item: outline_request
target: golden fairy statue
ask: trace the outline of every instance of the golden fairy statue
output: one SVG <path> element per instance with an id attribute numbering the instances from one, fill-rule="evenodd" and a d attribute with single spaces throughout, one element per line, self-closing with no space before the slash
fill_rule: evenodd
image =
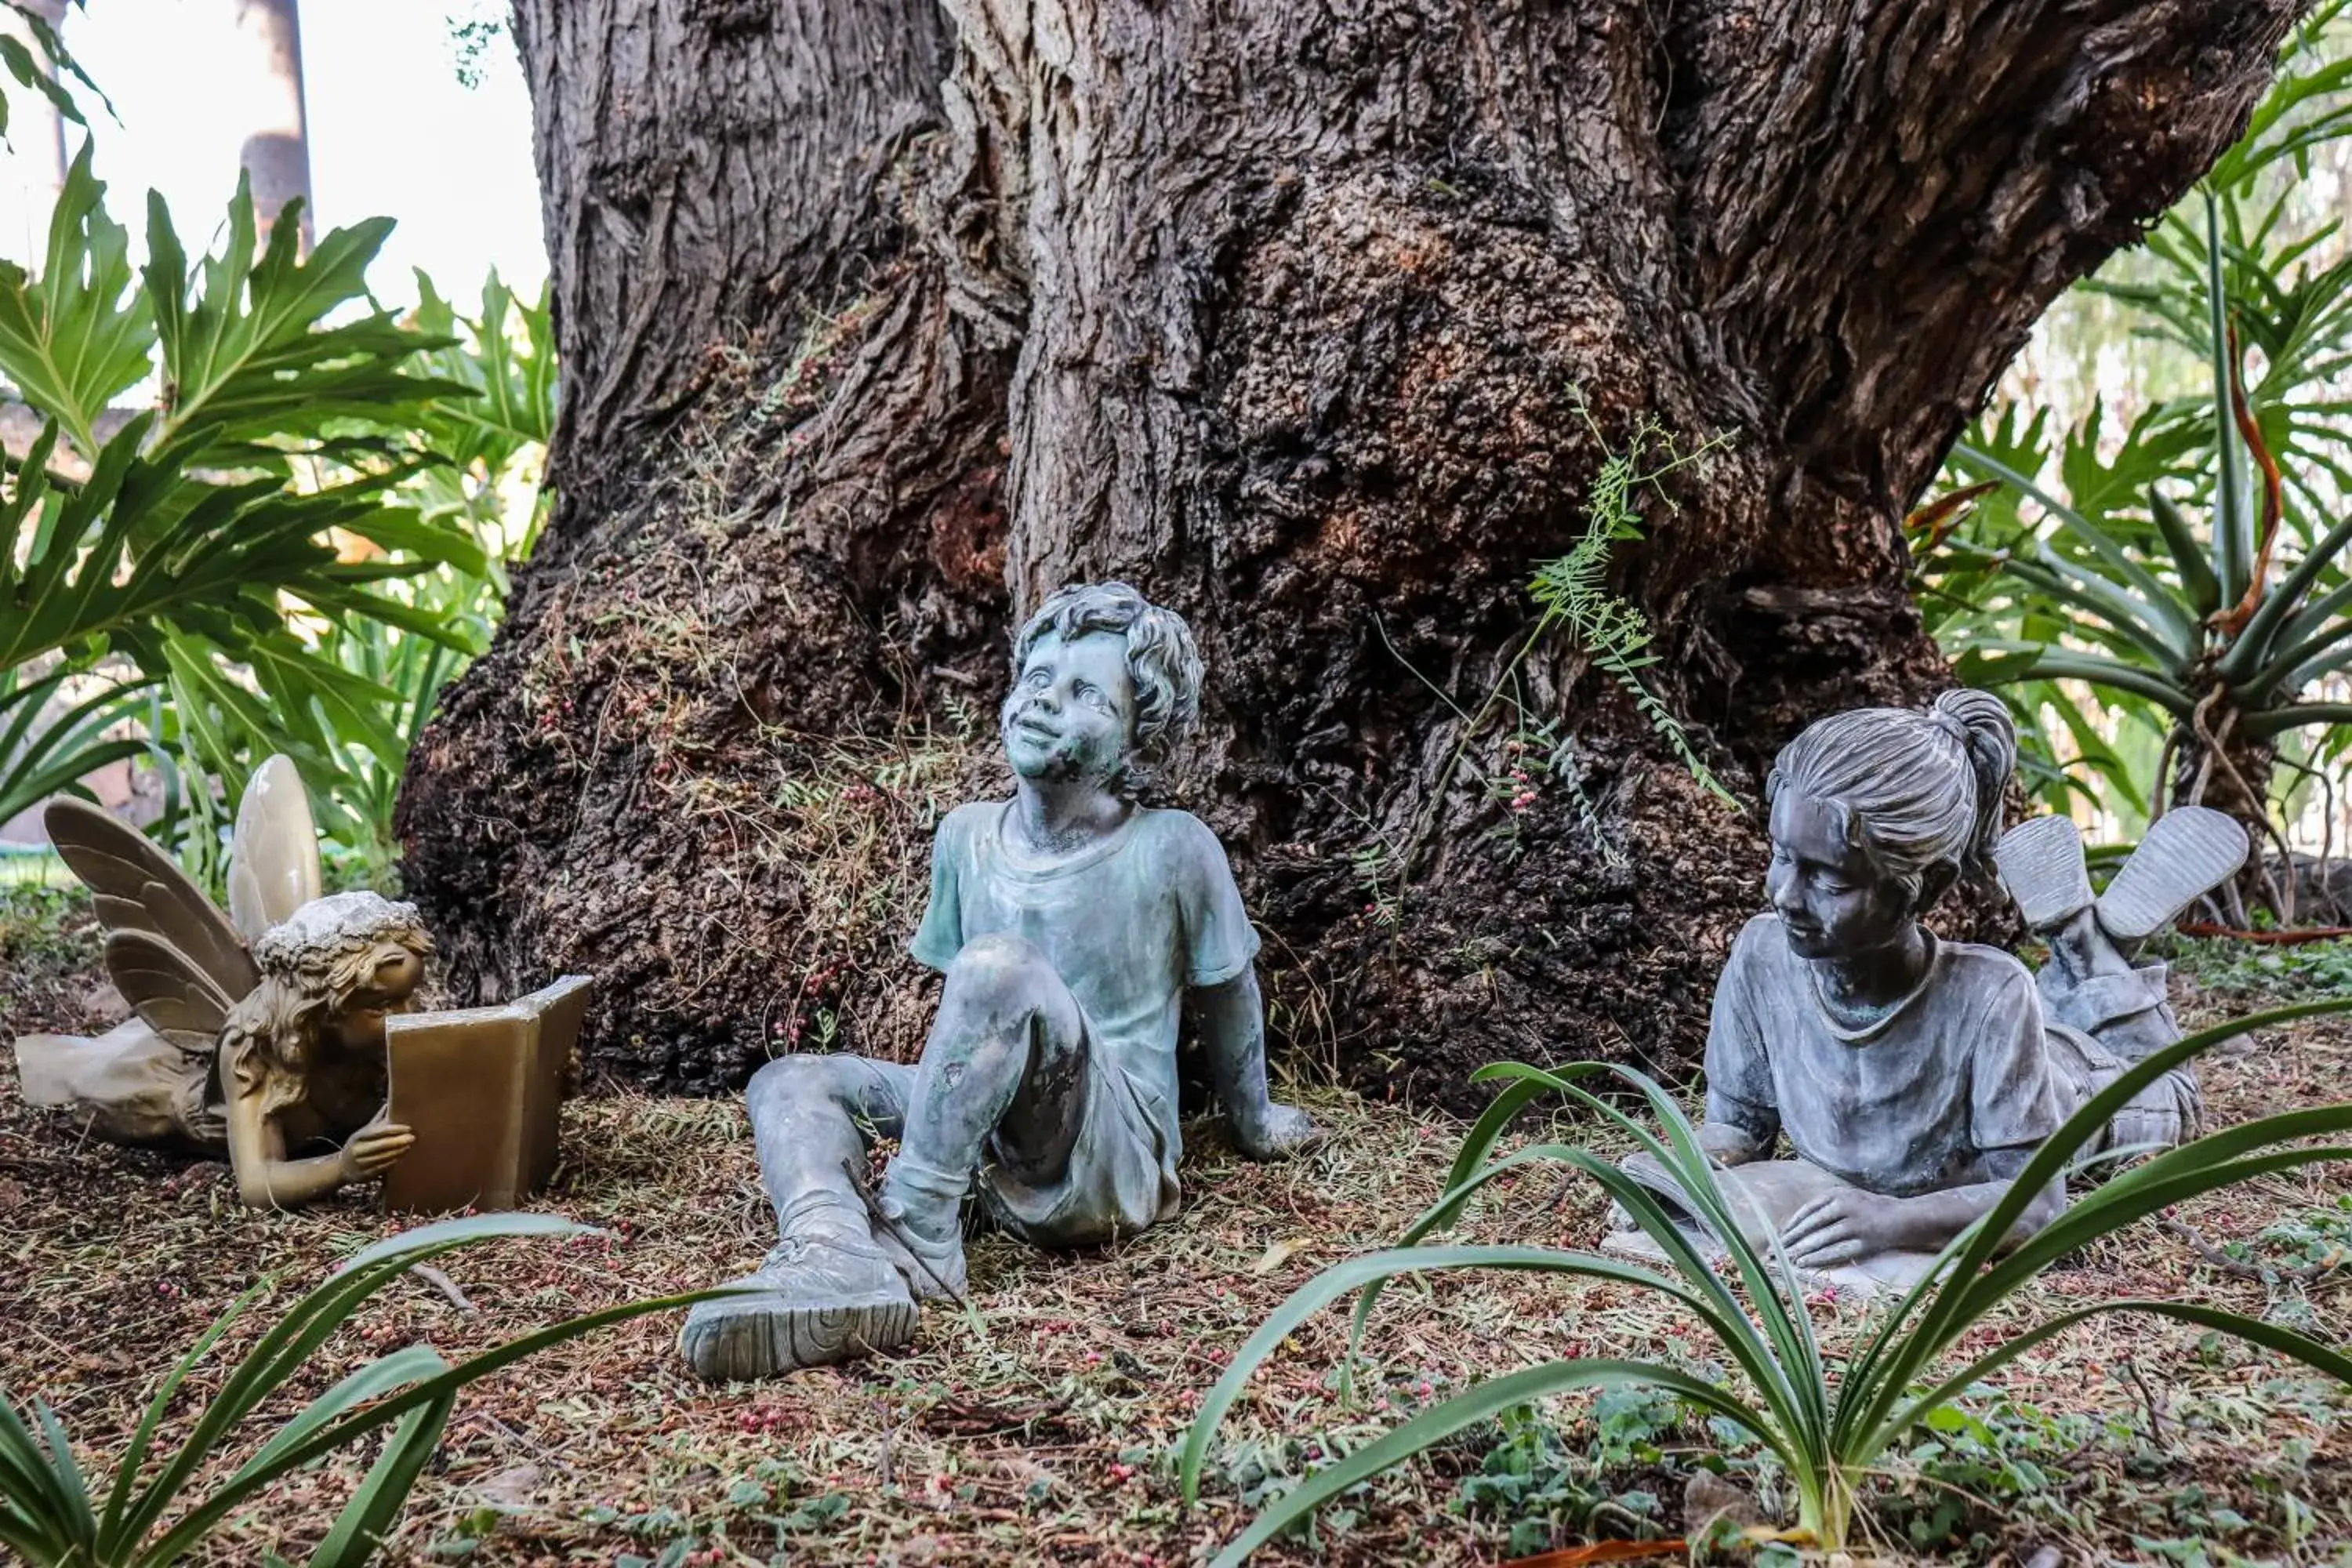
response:
<path id="1" fill-rule="evenodd" d="M 91 1134 L 120 1143 L 166 1147 L 228 1159 L 244 1202 L 260 1207 L 300 1205 L 389 1169 L 413 1144 L 411 1131 L 386 1119 L 386 1016 L 413 1007 L 433 948 L 413 905 L 362 891 L 322 896 L 317 837 L 301 781 L 286 757 L 267 762 L 247 785 L 234 830 L 226 915 L 142 833 L 94 806 L 66 797 L 49 803 L 43 820 L 60 856 L 92 892 L 107 933 L 104 967 L 135 1016 L 95 1039 L 37 1034 L 15 1042 L 26 1100 L 68 1110 Z"/>

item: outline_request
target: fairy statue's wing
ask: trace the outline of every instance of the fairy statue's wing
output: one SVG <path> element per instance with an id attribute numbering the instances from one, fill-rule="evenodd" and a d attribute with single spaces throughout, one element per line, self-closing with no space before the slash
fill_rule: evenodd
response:
<path id="1" fill-rule="evenodd" d="M 227 875 L 230 916 L 236 931 L 250 943 L 321 894 L 321 879 L 317 834 L 303 784 L 289 758 L 274 754 L 253 774 L 243 795 L 235 827 Z"/>
<path id="2" fill-rule="evenodd" d="M 138 934 L 176 955 L 194 978 L 233 1003 L 258 984 L 258 973 L 246 946 L 225 915 L 147 837 L 94 805 L 66 796 L 48 803 L 43 821 L 54 846 L 78 878 L 92 890 L 98 915 L 114 936 Z M 135 1007 L 140 1001 L 114 967 L 112 936 L 107 948 L 110 974 Z M 152 962 L 152 955 L 133 944 L 142 963 Z"/>
<path id="3" fill-rule="evenodd" d="M 109 935 L 103 952 L 109 976 L 142 1021 L 173 1045 L 193 1055 L 207 1055 L 214 1049 L 233 1001 L 190 957 L 169 942 L 145 930 L 117 929 Z"/>

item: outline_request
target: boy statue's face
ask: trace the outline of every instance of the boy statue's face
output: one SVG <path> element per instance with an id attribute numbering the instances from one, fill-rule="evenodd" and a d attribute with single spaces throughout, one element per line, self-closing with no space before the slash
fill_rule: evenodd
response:
<path id="1" fill-rule="evenodd" d="M 1034 781 L 1108 780 L 1118 774 L 1133 742 L 1135 695 L 1128 670 L 1126 640 L 1120 634 L 1097 631 L 1066 643 L 1052 633 L 1042 637 L 1027 654 L 1002 712 L 1001 728 L 1008 760 L 1016 774 Z"/>

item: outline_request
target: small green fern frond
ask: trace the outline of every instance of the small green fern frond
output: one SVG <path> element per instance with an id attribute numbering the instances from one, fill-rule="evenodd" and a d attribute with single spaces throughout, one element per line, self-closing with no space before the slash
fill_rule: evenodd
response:
<path id="1" fill-rule="evenodd" d="M 1567 554 L 1537 566 L 1529 590 L 1541 613 L 1538 632 L 1563 625 L 1584 653 L 1627 692 L 1643 716 L 1701 786 L 1738 812 L 1743 808 L 1699 757 L 1682 723 L 1640 677 L 1639 671 L 1659 662 L 1651 647 L 1654 637 L 1643 613 L 1608 589 L 1606 575 L 1615 544 L 1643 537 L 1634 493 L 1727 446 L 1727 438 L 1718 435 L 1690 452 L 1678 452 L 1672 437 L 1654 420 L 1643 419 L 1625 451 L 1608 453 L 1594 478 L 1588 499 L 1585 530 Z M 1664 447 L 1664 461 L 1644 469 L 1643 462 L 1653 447 Z"/>

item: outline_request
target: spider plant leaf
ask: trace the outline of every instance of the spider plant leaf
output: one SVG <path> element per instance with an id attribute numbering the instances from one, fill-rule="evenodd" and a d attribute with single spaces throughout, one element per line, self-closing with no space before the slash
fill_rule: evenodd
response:
<path id="1" fill-rule="evenodd" d="M 1985 1285 L 1985 1278 L 2024 1212 L 2053 1180 L 2062 1177 L 2082 1150 L 2100 1135 L 2116 1111 L 2167 1073 L 2228 1037 L 2306 1017 L 2352 1011 L 2352 996 L 2297 1004 L 2241 1017 L 2193 1033 L 2129 1066 L 2072 1114 L 2030 1159 L 2000 1199 L 1948 1249 L 1931 1292 L 1916 1291 L 1874 1337 L 1850 1368 L 1834 1424 L 1839 1442 L 1850 1442 L 1856 1431 L 1875 1431 L 1924 1367 L 2014 1286 Z M 1906 1321 L 1913 1306 L 1919 1308 L 1916 1320 Z"/>
<path id="2" fill-rule="evenodd" d="M 2340 1383 L 2352 1384 L 2352 1359 L 2337 1349 L 2288 1329 L 2243 1315 L 2188 1302 L 2143 1299 L 2126 1299 L 2099 1303 L 2063 1314 L 1990 1352 L 1906 1405 L 1888 1426 L 1898 1435 L 1939 1404 L 1943 1404 L 2066 1328 L 2092 1318 L 2120 1313 L 2138 1313 L 2171 1319 L 2225 1334 L 2296 1359 Z"/>
<path id="3" fill-rule="evenodd" d="M 158 1561 L 172 1561 L 174 1553 L 184 1553 L 246 1499 L 287 1473 L 451 1395 L 469 1384 L 551 1346 L 613 1324 L 745 1292 L 745 1286 L 722 1287 L 633 1302 L 586 1313 L 520 1336 L 473 1356 L 361 1410 L 346 1414 L 261 1465 L 248 1466 L 194 1507 L 151 1548 Z M 415 1263 L 466 1243 L 461 1239 L 361 1268 L 354 1277 L 387 1279 L 403 1273 Z M 478 1215 L 468 1219 L 499 1220 L 540 1216 Z"/>
<path id="4" fill-rule="evenodd" d="M 1752 1433 L 1769 1444 L 1772 1438 L 1754 1411 L 1713 1384 L 1658 1363 L 1597 1359 L 1553 1362 L 1493 1378 L 1423 1412 L 1380 1438 L 1311 1476 L 1263 1510 L 1250 1526 L 1213 1560 L 1213 1568 L 1234 1568 L 1266 1542 L 1351 1487 L 1470 1426 L 1539 1398 L 1580 1388 L 1633 1385 L 1659 1388 Z"/>
<path id="5" fill-rule="evenodd" d="M 7 1400 L 0 1397 L 0 1501 L 7 1504 L 18 1521 L 11 1528 L 37 1543 L 37 1550 L 51 1561 L 64 1563 L 89 1546 L 89 1538 L 79 1528 L 82 1511 L 75 1507 L 73 1491 L 53 1450 L 47 1447 Z"/>
<path id="6" fill-rule="evenodd" d="M 1769 1266 L 1745 1238 L 1744 1229 L 1713 1173 L 1713 1162 L 1697 1142 L 1696 1132 L 1672 1096 L 1648 1077 L 1619 1063 L 1588 1064 L 1628 1083 L 1643 1095 L 1664 1133 L 1663 1143 L 1634 1120 L 1561 1076 L 1554 1081 L 1564 1093 L 1625 1129 L 1666 1171 L 1696 1219 L 1724 1248 L 1748 1291 L 1757 1324 L 1771 1344 L 1772 1356 L 1761 1358 L 1757 1376 L 1778 1408 L 1783 1391 L 1791 1403 L 1786 1413 L 1792 1425 L 1810 1430 L 1826 1429 L 1830 1416 L 1820 1377 L 1807 1373 L 1822 1364 L 1809 1314 L 1800 1307 L 1792 1312 L 1784 1300 L 1799 1297 L 1793 1268 L 1775 1246 L 1774 1266 Z M 1712 1269 L 1692 1257 L 1669 1222 L 1659 1213 L 1643 1228 L 1677 1260 L 1681 1273 L 1706 1292 L 1726 1289 Z M 1603 1184 L 1639 1219 L 1655 1199 L 1628 1200 L 1616 1187 L 1631 1181 L 1611 1165 L 1605 1177 L 1593 1168 L 1603 1163 L 1584 1156 L 1577 1162 Z M 1509 1068 L 1480 1068 L 1472 1081 L 1484 1081 L 1505 1071 L 1537 1072 L 1513 1063 Z M 1727 1309 L 1734 1322 L 1747 1324 L 1733 1305 Z M 1777 1383 L 1769 1377 L 1774 1366 L 1784 1370 Z"/>
<path id="7" fill-rule="evenodd" d="M 268 1464 L 287 1449 L 302 1441 L 331 1420 L 359 1405 L 447 1370 L 448 1363 L 427 1344 L 411 1344 L 365 1363 L 337 1382 L 273 1435 L 239 1472 Z"/>
<path id="8" fill-rule="evenodd" d="M 308 1568 L 362 1568 L 374 1557 L 393 1522 L 435 1451 L 456 1402 L 454 1391 L 408 1412 L 394 1429 L 379 1458 L 310 1560 Z"/>
<path id="9" fill-rule="evenodd" d="M 171 1401 L 192 1370 L 268 1288 L 267 1279 L 248 1289 L 207 1327 L 165 1375 L 148 1403 L 123 1456 L 116 1468 L 115 1479 L 100 1521 L 100 1537 L 110 1551 L 120 1544 L 133 1490 L 145 1467 L 148 1452 Z"/>
<path id="10" fill-rule="evenodd" d="M 1553 1273 L 1596 1279 L 1654 1291 L 1704 1318 L 1709 1307 L 1681 1282 L 1664 1274 L 1598 1254 L 1523 1246 L 1427 1246 L 1390 1249 L 1347 1259 L 1309 1279 L 1278 1306 L 1234 1354 L 1223 1374 L 1202 1399 L 1180 1458 L 1180 1479 L 1187 1501 L 1197 1500 L 1199 1479 L 1212 1436 L 1252 1375 L 1298 1326 L 1332 1302 L 1374 1281 L 1402 1273 L 1489 1268 Z"/>

